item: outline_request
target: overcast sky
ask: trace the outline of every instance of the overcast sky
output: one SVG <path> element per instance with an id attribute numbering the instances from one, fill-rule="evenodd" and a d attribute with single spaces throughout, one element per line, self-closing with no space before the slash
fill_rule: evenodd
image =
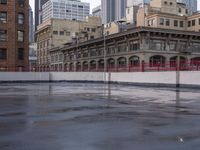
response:
<path id="1" fill-rule="evenodd" d="M 100 5 L 101 1 L 102 0 L 81 0 L 81 1 L 90 3 L 91 7 L 91 9 L 99 5 Z M 29 0 L 30 2 L 30 4 L 33 10 L 34 10 L 34 1 L 36 0 Z M 200 0 L 196 0 L 198 1 L 198 10 L 200 10 Z"/>

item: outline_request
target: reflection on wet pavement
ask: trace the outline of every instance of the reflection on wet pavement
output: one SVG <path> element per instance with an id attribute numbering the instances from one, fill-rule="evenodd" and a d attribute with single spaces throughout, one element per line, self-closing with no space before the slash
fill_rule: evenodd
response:
<path id="1" fill-rule="evenodd" d="M 0 84 L 0 150 L 134 150 L 189 150 L 200 150 L 200 91 L 193 89 L 154 88 L 150 88 L 116 85 L 91 84 L 73 83 L 45 83 L 41 84 Z"/>

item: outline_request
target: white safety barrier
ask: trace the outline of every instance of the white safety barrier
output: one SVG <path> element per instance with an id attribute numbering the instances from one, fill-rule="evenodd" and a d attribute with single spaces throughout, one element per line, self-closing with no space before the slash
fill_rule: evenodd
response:
<path id="1" fill-rule="evenodd" d="M 140 85 L 138 84 L 144 85 L 142 84 L 149 85 L 170 85 L 175 86 L 176 84 L 176 72 L 139 72 L 125 73 L 119 72 L 121 73 L 107 73 L 105 74 L 101 72 L 48 72 L 40 72 L 42 73 L 36 72 L 0 72 L 0 82 L 56 82 L 60 81 L 77 82 L 101 82 L 108 81 L 116 83 L 122 83 Z M 189 86 L 199 86 L 200 88 L 200 72 L 198 71 L 194 72 L 190 72 L 186 71 L 188 72 L 180 72 L 180 85 Z"/>

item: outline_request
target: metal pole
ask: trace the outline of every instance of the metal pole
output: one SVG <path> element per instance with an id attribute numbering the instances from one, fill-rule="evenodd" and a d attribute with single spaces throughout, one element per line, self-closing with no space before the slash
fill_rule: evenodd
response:
<path id="1" fill-rule="evenodd" d="M 104 35 L 104 81 L 106 84 L 106 38 L 105 29 L 103 35 L 104 33 L 103 37 Z"/>
<path id="2" fill-rule="evenodd" d="M 179 88 L 180 86 L 180 53 L 177 58 L 177 63 L 176 76 L 176 87 Z"/>

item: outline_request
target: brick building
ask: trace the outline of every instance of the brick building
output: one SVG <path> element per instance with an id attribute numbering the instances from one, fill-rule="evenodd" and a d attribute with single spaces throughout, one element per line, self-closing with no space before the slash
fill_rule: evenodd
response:
<path id="1" fill-rule="evenodd" d="M 29 16 L 28 18 L 29 12 L 29 0 L 0 0 L 0 71 L 19 71 L 26 70 L 28 67 L 28 62 L 29 46 L 28 48 L 29 40 Z"/>

